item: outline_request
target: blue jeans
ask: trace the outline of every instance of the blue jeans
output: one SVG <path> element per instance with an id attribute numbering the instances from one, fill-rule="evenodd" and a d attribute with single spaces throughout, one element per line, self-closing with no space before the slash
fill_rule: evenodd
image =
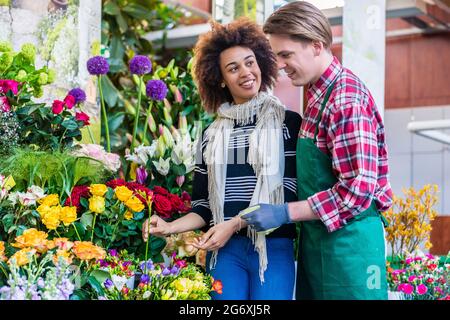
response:
<path id="1" fill-rule="evenodd" d="M 259 255 L 255 250 L 250 238 L 236 235 L 230 238 L 226 245 L 219 250 L 215 268 L 210 269 L 209 262 L 212 254 L 209 251 L 207 255 L 206 264 L 207 271 L 217 280 L 221 280 L 223 285 L 223 294 L 212 293 L 212 299 L 217 300 L 292 300 L 295 277 L 294 255 L 293 248 L 293 239 L 285 238 L 266 238 L 266 242 L 268 263 L 267 268 L 264 274 L 264 283 L 261 283 L 259 275 Z"/>

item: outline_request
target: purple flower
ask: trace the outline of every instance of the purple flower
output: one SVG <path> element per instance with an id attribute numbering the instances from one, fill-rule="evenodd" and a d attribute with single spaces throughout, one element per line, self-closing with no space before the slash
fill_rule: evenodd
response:
<path id="1" fill-rule="evenodd" d="M 109 65 L 107 61 L 104 57 L 98 56 L 94 56 L 87 61 L 87 66 L 88 72 L 92 75 L 103 75 L 108 73 L 109 69 Z"/>
<path id="2" fill-rule="evenodd" d="M 149 275 L 145 274 L 143 274 L 142 276 L 141 274 L 140 283 L 144 283 L 145 284 L 149 283 L 150 279 Z"/>
<path id="3" fill-rule="evenodd" d="M 174 265 L 171 270 L 171 274 L 176 275 L 177 275 L 179 271 L 179 267 L 176 265 Z"/>
<path id="4" fill-rule="evenodd" d="M 68 94 L 69 95 L 73 96 L 75 99 L 75 103 L 81 103 L 85 101 L 86 101 L 86 93 L 80 88 L 74 88 L 70 90 Z"/>
<path id="5" fill-rule="evenodd" d="M 110 249 L 109 252 L 110 255 L 114 257 L 117 257 L 118 255 L 118 253 L 116 249 Z"/>
<path id="6" fill-rule="evenodd" d="M 124 261 L 122 264 L 123 267 L 126 268 L 132 264 L 132 262 L 130 261 Z"/>
<path id="7" fill-rule="evenodd" d="M 103 259 L 100 259 L 99 261 L 100 263 L 100 267 L 104 268 L 109 266 L 109 263 Z"/>
<path id="8" fill-rule="evenodd" d="M 105 280 L 104 284 L 105 288 L 109 290 L 114 284 L 111 279 L 106 279 L 108 280 Z"/>
<path id="9" fill-rule="evenodd" d="M 168 89 L 166 85 L 163 81 L 159 80 L 151 80 L 147 82 L 146 87 L 146 91 L 147 97 L 153 100 L 162 101 L 166 97 Z"/>
<path id="10" fill-rule="evenodd" d="M 143 167 L 139 167 L 136 171 L 136 178 L 138 183 L 141 184 L 145 184 L 145 182 L 148 176 L 148 174 L 145 168 Z"/>
<path id="11" fill-rule="evenodd" d="M 140 55 L 136 55 L 130 60 L 129 64 L 129 68 L 132 74 L 142 75 L 150 73 L 152 69 L 152 64 L 150 60 L 147 56 Z"/>
<path id="12" fill-rule="evenodd" d="M 165 267 L 162 272 L 163 277 L 164 276 L 167 276 L 171 274 L 171 270 L 167 267 Z"/>
<path id="13" fill-rule="evenodd" d="M 147 268 L 147 270 L 154 270 L 154 266 L 152 261 L 150 260 L 149 259 L 146 263 L 145 261 L 140 264 L 140 268 L 144 273 L 146 266 Z"/>

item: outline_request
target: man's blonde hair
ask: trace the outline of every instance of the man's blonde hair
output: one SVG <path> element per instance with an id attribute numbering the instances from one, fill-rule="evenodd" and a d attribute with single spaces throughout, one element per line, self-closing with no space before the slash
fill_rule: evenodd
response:
<path id="1" fill-rule="evenodd" d="M 297 1 L 286 4 L 277 10 L 268 18 L 263 27 L 263 31 L 267 34 L 282 34 L 289 35 L 291 39 L 303 41 L 319 41 L 323 43 L 326 48 L 330 49 L 332 44 L 332 37 L 331 26 L 325 15 L 315 6 L 305 1 Z"/>

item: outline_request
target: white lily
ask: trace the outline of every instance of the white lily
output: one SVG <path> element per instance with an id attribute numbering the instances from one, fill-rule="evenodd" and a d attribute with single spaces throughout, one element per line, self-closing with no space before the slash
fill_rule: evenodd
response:
<path id="1" fill-rule="evenodd" d="M 170 167 L 170 158 L 169 158 L 165 160 L 160 157 L 158 163 L 157 161 L 153 161 L 153 163 L 155 166 L 157 170 L 161 175 L 165 176 L 168 174 Z"/>

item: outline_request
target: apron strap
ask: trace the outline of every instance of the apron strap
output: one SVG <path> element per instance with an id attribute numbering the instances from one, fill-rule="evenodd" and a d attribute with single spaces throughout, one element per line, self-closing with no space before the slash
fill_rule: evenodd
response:
<path id="1" fill-rule="evenodd" d="M 338 77 L 338 75 L 335 80 L 331 83 L 326 93 L 323 101 L 321 105 L 321 108 L 319 112 L 318 118 L 316 124 L 315 132 L 314 137 L 314 144 L 316 144 L 317 140 L 317 136 L 319 129 L 319 124 L 321 120 L 323 112 L 324 109 L 334 88 L 334 86 Z"/>

